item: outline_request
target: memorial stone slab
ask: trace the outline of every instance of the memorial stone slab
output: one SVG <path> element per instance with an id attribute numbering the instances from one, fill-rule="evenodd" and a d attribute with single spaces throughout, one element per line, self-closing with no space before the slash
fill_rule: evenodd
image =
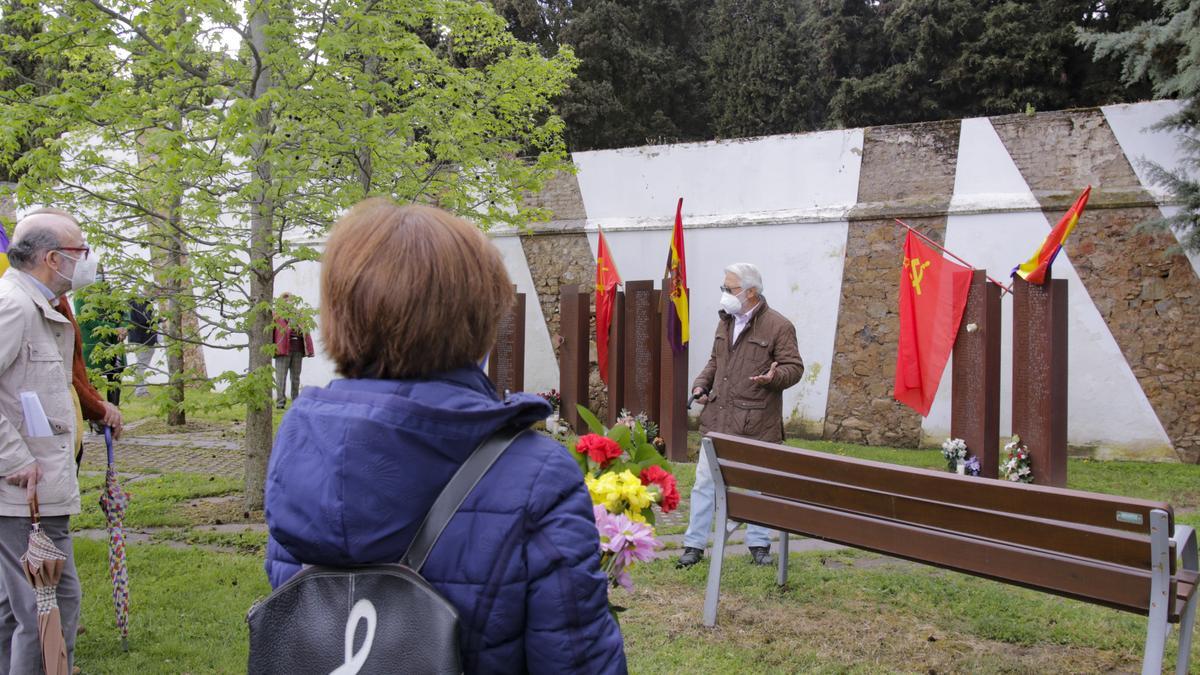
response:
<path id="1" fill-rule="evenodd" d="M 614 300 L 609 333 L 607 375 L 608 379 L 607 386 L 608 403 L 607 408 L 607 423 L 610 427 L 615 424 L 620 410 L 624 407 L 623 399 L 625 376 L 625 353 L 624 332 L 625 292 L 618 291 Z"/>
<path id="2" fill-rule="evenodd" d="M 577 283 L 560 287 L 560 324 L 559 347 L 560 393 L 561 401 L 560 418 L 577 433 L 587 433 L 587 427 L 578 413 L 577 404 L 589 409 L 589 381 L 590 294 L 582 291 Z"/>
<path id="3" fill-rule="evenodd" d="M 498 327 L 496 343 L 489 357 L 488 364 L 488 376 L 499 393 L 504 396 L 509 392 L 524 391 L 525 341 L 526 297 L 525 293 L 515 293 L 515 300 L 509 310 L 502 315 Z"/>
<path id="4" fill-rule="evenodd" d="M 671 310 L 670 281 L 666 278 L 662 285 L 660 311 L 662 320 L 660 328 L 661 343 L 660 378 L 660 418 L 658 422 L 661 436 L 666 444 L 666 457 L 672 461 L 688 461 L 687 450 L 687 436 L 688 418 L 686 406 L 688 395 L 688 365 L 689 345 L 684 344 L 682 350 L 676 350 L 668 337 L 668 322 L 675 320 Z"/>
<path id="5" fill-rule="evenodd" d="M 998 478 L 999 452 L 1001 335 L 1001 288 L 987 280 L 986 270 L 976 270 L 973 275 L 966 305 L 953 349 L 951 420 L 951 437 L 966 441 L 969 455 L 980 460 L 980 477 Z"/>
<path id="6" fill-rule="evenodd" d="M 1067 329 L 1067 280 L 1051 279 L 1047 276 L 1046 284 L 1038 286 L 1014 277 L 1013 338 L 1013 384 L 1012 427 L 1029 451 L 1035 483 L 1059 487 L 1066 486 L 1067 470 Z"/>
<path id="7" fill-rule="evenodd" d="M 624 407 L 635 415 L 643 413 L 657 423 L 661 422 L 659 415 L 660 316 L 659 311 L 660 296 L 652 281 L 631 281 L 625 283 L 624 341 L 625 374 L 622 399 Z"/>

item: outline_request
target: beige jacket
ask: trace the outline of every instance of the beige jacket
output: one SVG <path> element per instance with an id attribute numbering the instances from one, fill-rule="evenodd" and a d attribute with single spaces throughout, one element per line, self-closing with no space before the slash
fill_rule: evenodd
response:
<path id="1" fill-rule="evenodd" d="M 80 510 L 80 497 L 74 462 L 75 412 L 71 391 L 74 329 L 68 320 L 53 308 L 33 281 L 16 269 L 9 269 L 0 279 L 0 477 L 27 467 L 36 459 L 42 471 L 38 492 L 41 516 L 76 515 Z M 51 427 L 52 437 L 28 438 L 20 394 L 31 391 L 37 394 Z M 25 489 L 0 480 L 0 517 L 28 517 Z"/>
<path id="2" fill-rule="evenodd" d="M 735 343 L 732 339 L 734 318 L 721 310 L 710 359 L 692 386 L 710 391 L 709 400 L 699 418 L 701 434 L 712 431 L 748 437 L 770 442 L 780 442 L 784 439 L 782 411 L 782 392 L 799 381 L 805 369 L 798 350 L 796 332 L 792 323 L 780 313 L 770 309 L 764 297 Z M 777 365 L 773 379 L 763 384 L 752 382 L 749 378 L 767 373 L 774 361 Z"/>

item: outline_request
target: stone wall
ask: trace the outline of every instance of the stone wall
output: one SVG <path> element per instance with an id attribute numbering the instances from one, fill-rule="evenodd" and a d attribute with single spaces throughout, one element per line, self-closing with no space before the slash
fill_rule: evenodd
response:
<path id="1" fill-rule="evenodd" d="M 1169 232 L 1138 232 L 1137 224 L 1162 217 L 1151 196 L 1145 191 L 1100 110 L 1083 110 L 1034 116 L 1009 116 L 992 122 L 1050 221 L 1056 223 L 1082 184 L 1093 184 L 1095 197 L 1088 207 L 1086 226 L 1078 227 L 1071 237 L 1071 260 L 1182 460 L 1200 462 L 1200 281 L 1185 256 L 1170 253 L 1176 242 Z"/>
<path id="2" fill-rule="evenodd" d="M 560 174 L 548 182 L 540 193 L 530 195 L 525 199 L 528 205 L 546 209 L 551 213 L 549 222 L 535 224 L 528 234 L 521 235 L 521 243 L 555 353 L 558 358 L 559 312 L 559 297 L 561 286 L 577 283 L 584 291 L 593 288 L 595 276 L 595 262 L 584 231 L 585 213 L 575 174 Z M 589 348 L 591 409 L 604 419 L 606 412 L 606 391 L 599 375 L 594 336 Z M 591 310 L 591 335 L 595 335 L 594 298 Z"/>
<path id="3" fill-rule="evenodd" d="M 880 376 L 895 370 L 898 323 L 896 292 L 900 271 L 896 246 L 898 225 L 891 217 L 908 215 L 908 223 L 936 241 L 943 242 L 946 220 L 944 214 L 953 190 L 958 134 L 957 122 L 866 129 L 859 183 L 859 203 L 851 213 L 828 401 L 824 424 L 824 438 L 861 443 L 916 447 L 921 438 L 921 417 L 892 398 L 892 378 Z"/>
<path id="4" fill-rule="evenodd" d="M 923 419 L 892 399 L 898 323 L 896 296 L 903 230 L 893 219 L 901 218 L 938 243 L 950 238 L 956 251 L 998 279 L 1028 256 L 1087 183 L 1095 187 L 1088 208 L 1055 267 L 1056 276 L 1071 279 L 1070 444 L 1102 456 L 1200 461 L 1200 259 L 1170 253 L 1176 243 L 1170 233 L 1139 231 L 1137 224 L 1158 217 L 1168 205 L 1133 159 L 1144 157 L 1177 168 L 1177 141 L 1152 126 L 1178 106 L 1166 101 L 1094 109 L 582 153 L 574 157 L 578 173 L 559 176 L 529 202 L 549 210 L 552 218 L 520 235 L 520 242 L 550 337 L 558 334 L 558 295 L 561 284 L 592 285 L 596 225 L 603 226 L 623 272 L 628 278 L 655 278 L 677 196 L 684 196 L 694 323 L 690 375 L 695 376 L 710 345 L 708 319 L 717 308 L 716 286 L 695 283 L 700 276 L 737 258 L 758 262 L 770 283 L 772 303 L 796 323 L 809 372 L 802 383 L 785 392 L 785 418 L 804 431 L 843 441 L 904 446 L 939 442 L 949 428 L 949 387 L 940 389 L 929 417 Z M 1002 434 L 1007 432 L 1012 364 L 1002 365 Z M 593 409 L 605 407 L 593 351 Z M 544 356 L 535 368 L 557 370 Z"/>

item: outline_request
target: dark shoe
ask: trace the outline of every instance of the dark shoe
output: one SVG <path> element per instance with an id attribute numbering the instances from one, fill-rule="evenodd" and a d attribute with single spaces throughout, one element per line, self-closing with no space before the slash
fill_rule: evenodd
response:
<path id="1" fill-rule="evenodd" d="M 767 566 L 772 565 L 774 561 L 769 547 L 749 547 L 751 557 L 751 561 L 753 565 Z"/>
<path id="2" fill-rule="evenodd" d="M 286 408 L 286 403 L 284 402 L 277 402 L 276 405 L 276 409 L 282 410 Z"/>
<path id="3" fill-rule="evenodd" d="M 702 560 L 704 552 L 702 549 L 691 547 L 685 547 L 684 552 L 678 560 L 676 566 L 677 569 L 689 568 Z"/>

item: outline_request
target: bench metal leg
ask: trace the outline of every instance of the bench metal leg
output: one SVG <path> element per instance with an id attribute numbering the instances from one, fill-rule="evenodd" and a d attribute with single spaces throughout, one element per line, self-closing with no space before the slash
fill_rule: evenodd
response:
<path id="1" fill-rule="evenodd" d="M 1189 666 L 1191 647 L 1197 611 L 1197 605 L 1200 600 L 1200 591 L 1194 591 L 1180 618 L 1180 631 L 1176 670 L 1177 675 L 1187 675 Z M 1181 567 L 1190 571 L 1196 571 L 1200 566 L 1197 553 L 1197 545 L 1195 532 L 1192 528 L 1176 524 L 1175 530 L 1175 539 L 1182 563 Z"/>
<path id="2" fill-rule="evenodd" d="M 1176 674 L 1181 675 L 1187 675 L 1188 673 L 1193 632 L 1195 627 L 1198 600 L 1200 600 L 1200 593 L 1194 592 L 1181 618 L 1180 625 L 1179 650 L 1177 658 Z"/>
<path id="3" fill-rule="evenodd" d="M 781 531 L 779 545 L 779 561 L 777 577 L 777 586 L 783 586 L 786 584 L 788 575 L 789 549 L 789 533 L 785 531 Z"/>
<path id="4" fill-rule="evenodd" d="M 714 627 L 716 622 L 720 588 L 721 574 L 726 543 L 732 530 L 729 526 L 725 486 L 711 440 L 705 437 L 702 441 L 702 451 L 706 456 L 713 477 L 716 514 L 716 528 L 713 549 L 710 558 L 710 564 L 703 613 L 703 622 L 706 627 Z"/>
<path id="5" fill-rule="evenodd" d="M 1169 522 L 1167 512 L 1154 508 L 1150 514 L 1151 546 L 1152 561 L 1151 570 L 1151 592 L 1149 606 L 1147 636 L 1144 650 L 1143 675 L 1160 675 L 1167 636 L 1169 630 L 1168 617 L 1169 604 L 1175 600 L 1170 595 L 1170 569 Z"/>

